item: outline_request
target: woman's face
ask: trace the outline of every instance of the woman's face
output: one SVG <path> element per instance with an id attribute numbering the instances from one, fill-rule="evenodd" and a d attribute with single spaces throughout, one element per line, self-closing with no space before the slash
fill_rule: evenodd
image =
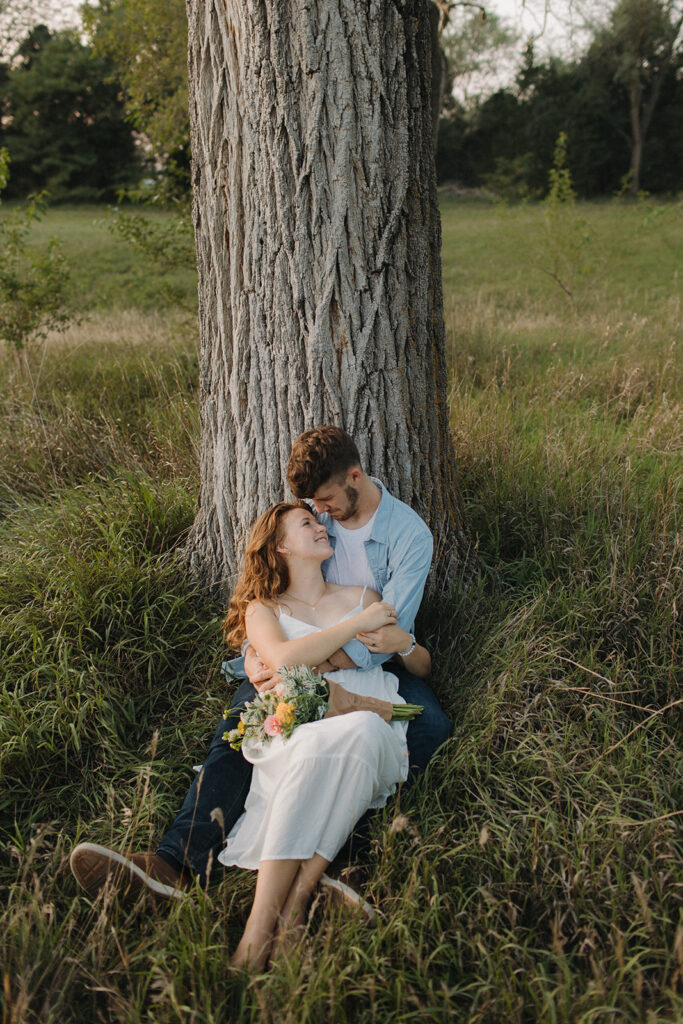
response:
<path id="1" fill-rule="evenodd" d="M 283 529 L 281 541 L 278 545 L 278 550 L 287 557 L 295 557 L 322 562 L 331 556 L 333 552 L 325 528 L 317 520 L 313 514 L 303 509 L 294 509 L 285 514 L 282 521 Z"/>

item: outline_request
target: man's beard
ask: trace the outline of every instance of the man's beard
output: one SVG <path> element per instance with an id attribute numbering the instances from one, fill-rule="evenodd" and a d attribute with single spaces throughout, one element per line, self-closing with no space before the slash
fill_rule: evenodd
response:
<path id="1" fill-rule="evenodd" d="M 359 491 L 351 485 L 347 485 L 345 489 L 345 494 L 348 503 L 342 514 L 335 517 L 337 522 L 343 522 L 355 515 L 359 504 Z"/>

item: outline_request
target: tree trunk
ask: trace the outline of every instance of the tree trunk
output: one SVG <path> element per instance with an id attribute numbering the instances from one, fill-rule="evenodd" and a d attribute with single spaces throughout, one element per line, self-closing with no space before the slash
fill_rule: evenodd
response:
<path id="1" fill-rule="evenodd" d="M 641 108 L 642 90 L 638 82 L 633 82 L 629 88 L 629 106 L 631 129 L 631 155 L 629 181 L 629 192 L 636 197 L 640 188 L 640 174 L 642 161 L 643 141 L 641 118 Z"/>
<path id="2" fill-rule="evenodd" d="M 343 426 L 357 440 L 365 469 L 382 479 L 395 495 L 419 508 L 454 567 L 462 564 L 468 549 L 456 487 L 456 470 L 449 421 L 441 281 L 441 235 L 432 150 L 432 38 L 427 0 L 188 0 L 190 97 L 201 344 L 201 489 L 199 510 L 185 550 L 192 571 L 223 594 L 231 587 L 248 526 L 264 508 L 288 495 L 285 472 L 291 444 L 301 430 L 330 421 Z"/>

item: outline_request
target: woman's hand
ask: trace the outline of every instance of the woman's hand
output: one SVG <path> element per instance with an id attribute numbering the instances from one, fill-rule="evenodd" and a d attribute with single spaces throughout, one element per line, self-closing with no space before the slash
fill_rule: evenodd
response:
<path id="1" fill-rule="evenodd" d="M 360 627 L 359 632 L 366 632 L 376 630 L 384 626 L 393 625 L 397 622 L 397 612 L 394 606 L 385 602 L 380 601 L 370 605 L 355 617 L 356 624 Z"/>

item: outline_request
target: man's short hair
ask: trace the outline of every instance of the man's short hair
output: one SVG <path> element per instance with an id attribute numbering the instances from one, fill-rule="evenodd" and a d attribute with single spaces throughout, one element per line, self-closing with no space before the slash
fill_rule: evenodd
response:
<path id="1" fill-rule="evenodd" d="M 334 478 L 345 476 L 349 469 L 360 465 L 360 457 L 355 442 L 345 431 L 335 425 L 325 425 L 302 432 L 293 445 L 287 469 L 287 476 L 292 493 L 298 498 L 312 498 L 321 485 Z"/>

